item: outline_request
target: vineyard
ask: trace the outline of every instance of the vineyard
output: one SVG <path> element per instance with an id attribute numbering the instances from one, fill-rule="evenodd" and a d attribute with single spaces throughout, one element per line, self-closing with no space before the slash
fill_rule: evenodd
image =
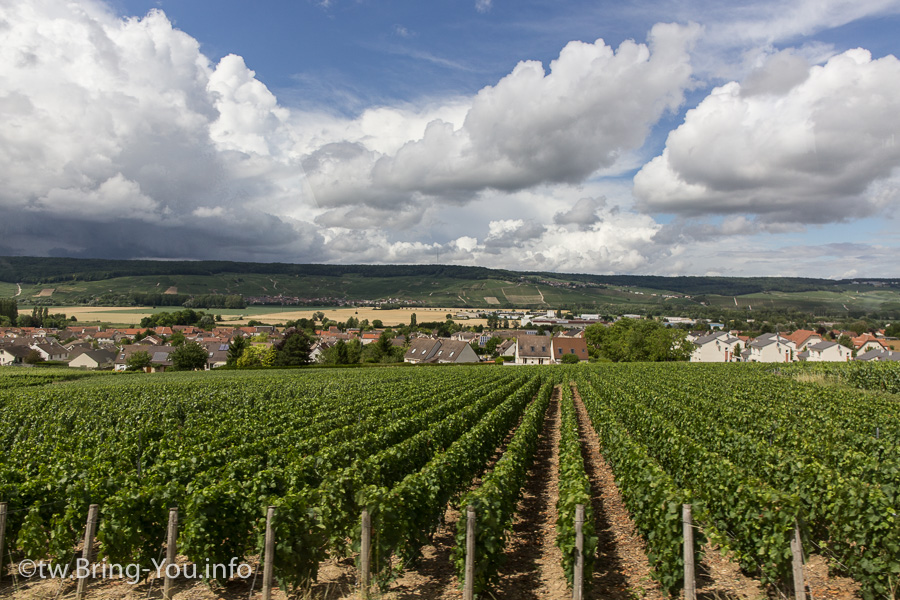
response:
<path id="1" fill-rule="evenodd" d="M 23 560 L 71 563 L 80 554 L 90 505 L 98 505 L 95 560 L 151 567 L 164 556 L 171 507 L 178 507 L 177 549 L 181 562 L 226 564 L 235 560 L 260 565 L 268 529 L 275 541 L 271 561 L 278 586 L 285 591 L 308 590 L 323 574 L 323 565 L 342 565 L 358 582 L 363 510 L 371 521 L 371 561 L 366 561 L 372 592 L 389 594 L 407 573 L 416 572 L 439 545 L 452 587 L 466 580 L 466 558 L 472 559 L 471 583 L 478 598 L 502 589 L 517 529 L 529 531 L 522 498 L 537 494 L 536 464 L 553 458 L 538 479 L 553 478 L 547 521 L 563 587 L 573 584 L 578 544 L 584 547 L 584 586 L 609 578 L 608 504 L 589 455 L 598 450 L 643 547 L 653 587 L 676 598 L 685 584 L 683 504 L 693 506 L 696 565 L 706 568 L 713 547 L 771 594 L 794 594 L 791 540 L 798 527 L 805 553 L 823 558 L 834 576 L 850 578 L 863 599 L 896 598 L 900 582 L 900 425 L 895 365 L 844 365 L 828 367 L 839 384 L 801 380 L 795 368 L 777 371 L 766 365 L 603 364 L 575 366 L 503 368 L 469 366 L 409 369 L 309 370 L 74 376 L 48 370 L 0 370 L 0 501 L 6 505 L 0 524 L 0 596 L 14 596 L 35 583 L 15 574 Z M 575 507 L 584 506 L 583 539 L 576 542 Z M 468 506 L 474 509 L 474 546 L 463 514 Z"/>

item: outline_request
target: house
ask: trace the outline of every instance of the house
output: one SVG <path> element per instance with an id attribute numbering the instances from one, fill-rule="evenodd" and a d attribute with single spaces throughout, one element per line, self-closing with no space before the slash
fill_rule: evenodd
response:
<path id="1" fill-rule="evenodd" d="M 382 331 L 370 331 L 368 332 L 363 332 L 360 337 L 360 341 L 362 345 L 366 345 L 377 342 L 381 335 Z"/>
<path id="2" fill-rule="evenodd" d="M 170 355 L 175 349 L 174 347 L 168 346 L 162 347 L 155 347 L 151 355 L 151 372 L 163 372 L 174 365 L 170 359 Z"/>
<path id="3" fill-rule="evenodd" d="M 855 359 L 856 361 L 873 362 L 900 361 L 900 352 L 874 349 L 858 355 Z"/>
<path id="4" fill-rule="evenodd" d="M 94 345 L 88 342 L 76 341 L 63 345 L 67 350 L 69 354 L 70 359 L 75 357 L 83 352 L 96 349 L 92 346 Z"/>
<path id="5" fill-rule="evenodd" d="M 482 335 L 474 332 L 461 331 L 451 335 L 450 338 L 451 339 L 468 343 L 472 343 L 474 341 L 478 340 Z"/>
<path id="6" fill-rule="evenodd" d="M 311 362 L 322 362 L 324 359 L 324 354 L 327 349 L 333 345 L 332 343 L 324 341 L 317 341 L 312 345 L 310 354 L 310 358 Z"/>
<path id="7" fill-rule="evenodd" d="M 151 372 L 161 372 L 173 365 L 169 359 L 169 355 L 175 348 L 171 346 L 151 346 L 139 344 L 124 345 L 114 359 L 114 371 L 123 371 L 127 370 L 127 363 L 132 354 L 136 352 L 147 352 L 151 357 L 151 367 L 149 367 Z"/>
<path id="8" fill-rule="evenodd" d="M 70 367 L 89 369 L 95 370 L 113 367 L 116 356 L 116 353 L 108 350 L 98 349 L 100 350 L 91 350 L 81 351 L 72 358 L 69 362 Z"/>
<path id="9" fill-rule="evenodd" d="M 810 362 L 845 362 L 851 360 L 852 356 L 852 350 L 832 341 L 827 341 L 812 345 L 807 348 L 808 355 L 806 360 Z"/>
<path id="10" fill-rule="evenodd" d="M 864 353 L 873 350 L 878 350 L 885 351 L 890 349 L 884 341 L 869 333 L 865 333 L 857 337 L 852 338 L 851 341 L 857 353 Z"/>
<path id="11" fill-rule="evenodd" d="M 528 365 L 533 365 L 554 364 L 555 360 L 552 353 L 552 339 L 546 336 L 522 336 L 517 339 L 515 358 L 515 364 Z"/>
<path id="12" fill-rule="evenodd" d="M 404 356 L 404 362 L 413 363 L 476 363 L 480 361 L 478 356 L 468 343 L 462 341 L 445 338 L 421 338 L 412 341 L 411 345 Z"/>
<path id="13" fill-rule="evenodd" d="M 0 348 L 0 366 L 8 366 L 24 364 L 24 359 L 31 353 L 32 349 L 23 345 L 6 345 L 1 347 Z"/>
<path id="14" fill-rule="evenodd" d="M 114 331 L 106 331 L 102 332 L 99 332 L 92 337 L 99 343 L 106 344 L 113 344 L 121 338 L 121 336 L 118 332 Z"/>
<path id="15" fill-rule="evenodd" d="M 208 358 L 205 370 L 209 370 L 227 365 L 228 358 L 229 344 L 221 340 L 202 341 L 201 344 L 208 352 Z"/>
<path id="16" fill-rule="evenodd" d="M 587 361 L 589 357 L 586 341 L 583 337 L 574 337 L 561 335 L 551 339 L 551 353 L 556 363 L 558 364 L 562 363 L 562 357 L 568 354 L 577 356 L 580 361 Z"/>
<path id="17" fill-rule="evenodd" d="M 788 335 L 784 336 L 787 339 L 794 342 L 796 349 L 800 352 L 806 351 L 808 347 L 826 341 L 823 337 L 816 332 L 809 330 L 799 329 Z"/>
<path id="18" fill-rule="evenodd" d="M 497 346 L 496 351 L 499 356 L 510 357 L 514 358 L 516 354 L 517 343 L 517 339 L 507 339 L 501 343 Z"/>
<path id="19" fill-rule="evenodd" d="M 404 362 L 409 363 L 422 363 L 427 362 L 432 355 L 436 347 L 436 340 L 429 338 L 419 338 L 413 340 L 404 356 Z"/>
<path id="20" fill-rule="evenodd" d="M 747 358 L 748 362 L 792 362 L 798 360 L 795 343 L 777 334 L 763 334 L 749 344 L 749 348 L 750 352 Z"/>
<path id="21" fill-rule="evenodd" d="M 45 361 L 64 361 L 68 359 L 69 355 L 68 350 L 52 338 L 29 344 L 29 347 L 37 351 Z"/>
<path id="22" fill-rule="evenodd" d="M 693 342 L 697 348 L 691 353 L 690 362 L 736 362 L 740 360 L 740 352 L 738 345 L 743 346 L 740 339 L 724 332 L 719 332 L 697 338 Z"/>

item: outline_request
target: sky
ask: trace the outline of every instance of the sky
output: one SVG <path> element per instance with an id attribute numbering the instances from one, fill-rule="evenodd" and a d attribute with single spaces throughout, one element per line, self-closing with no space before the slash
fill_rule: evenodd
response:
<path id="1" fill-rule="evenodd" d="M 458 264 L 532 271 L 612 274 L 847 277 L 898 277 L 900 185 L 900 0 L 707 1 L 377 0 L 0 0 L 0 255 L 222 260 L 350 264 Z"/>

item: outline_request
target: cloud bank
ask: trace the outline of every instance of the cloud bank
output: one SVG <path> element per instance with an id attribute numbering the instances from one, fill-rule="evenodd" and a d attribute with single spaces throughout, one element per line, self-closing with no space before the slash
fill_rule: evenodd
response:
<path id="1" fill-rule="evenodd" d="M 141 18 L 118 19 L 100 0 L 37 0 L 0 5 L 0 162 L 0 253 L 309 262 L 448 262 L 533 270 L 681 274 L 722 267 L 709 258 L 740 239 L 766 232 L 797 232 L 806 224 L 840 222 L 893 212 L 898 204 L 897 148 L 900 66 L 894 57 L 874 59 L 864 50 L 852 50 L 816 66 L 808 50 L 772 52 L 742 81 L 718 86 L 669 134 L 663 153 L 644 165 L 631 183 L 605 175 L 627 172 L 644 153 L 654 127 L 677 114 L 696 82 L 692 49 L 705 32 L 699 25 L 656 24 L 643 44 L 628 39 L 614 48 L 602 40 L 568 43 L 549 64 L 526 60 L 476 94 L 405 105 L 370 107 L 354 118 L 285 107 L 238 55 L 227 55 L 215 64 L 202 53 L 198 42 L 156 9 Z M 653 214 L 677 214 L 676 221 L 663 225 Z M 478 1 L 476 8 L 487 11 L 492 3 Z"/>

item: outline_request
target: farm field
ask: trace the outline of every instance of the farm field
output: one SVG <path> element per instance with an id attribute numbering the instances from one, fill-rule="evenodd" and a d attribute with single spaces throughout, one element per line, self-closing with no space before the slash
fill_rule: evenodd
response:
<path id="1" fill-rule="evenodd" d="M 367 319 L 371 322 L 377 319 L 382 321 L 385 326 L 409 324 L 412 312 L 417 314 L 417 322 L 444 321 L 447 313 L 455 315 L 460 311 L 468 309 L 453 308 L 418 307 L 397 309 L 378 309 L 371 307 L 338 308 L 332 307 L 314 307 L 298 310 L 293 307 L 249 306 L 243 309 L 196 309 L 210 314 L 221 315 L 225 325 L 242 325 L 254 320 L 272 324 L 283 323 L 301 318 L 311 318 L 315 312 L 321 311 L 330 319 L 343 323 L 352 316 L 360 320 Z M 107 323 L 114 325 L 137 325 L 143 318 L 157 313 L 178 311 L 181 307 L 98 307 L 59 306 L 49 308 L 50 313 L 63 313 L 70 317 L 74 315 L 80 324 Z M 472 326 L 487 325 L 486 319 L 466 319 L 459 322 Z"/>
<path id="2" fill-rule="evenodd" d="M 80 374 L 74 381 L 59 369 L 0 369 L 0 500 L 8 506 L 0 597 L 37 598 L 73 593 L 74 581 L 25 579 L 12 573 L 26 560 L 48 559 L 66 564 L 76 556 L 90 504 L 100 505 L 96 548 L 108 563 L 148 566 L 163 556 L 170 506 L 179 507 L 178 564 L 228 564 L 232 559 L 259 568 L 267 506 L 274 506 L 276 598 L 295 588 L 313 598 L 357 598 L 360 515 L 366 507 L 372 518 L 372 578 L 384 598 L 458 598 L 466 555 L 464 509 L 476 507 L 475 589 L 498 598 L 566 598 L 573 571 L 574 504 L 585 504 L 587 598 L 677 597 L 683 584 L 681 504 L 692 503 L 702 597 L 757 598 L 777 591 L 793 593 L 790 540 L 798 523 L 807 557 L 805 578 L 814 598 L 892 598 L 900 580 L 900 532 L 896 520 L 900 482 L 899 370 L 892 365 L 830 365 L 799 378 L 800 369 L 773 371 L 771 365 L 600 364 L 565 367 L 446 367 L 139 374 Z M 177 598 L 259 598 L 260 580 L 226 576 L 212 587 L 187 579 L 176 581 Z M 134 585 L 102 578 L 89 583 L 87 598 L 160 597 L 162 581 L 151 576 Z"/>
<path id="3" fill-rule="evenodd" d="M 727 296 L 708 296 L 711 303 L 726 308 L 771 309 L 791 309 L 814 312 L 819 311 L 875 311 L 885 309 L 894 310 L 900 303 L 900 295 L 896 290 L 875 288 L 867 286 L 857 286 L 852 288 L 848 287 L 841 290 L 794 292 L 768 291 L 733 297 Z"/>

